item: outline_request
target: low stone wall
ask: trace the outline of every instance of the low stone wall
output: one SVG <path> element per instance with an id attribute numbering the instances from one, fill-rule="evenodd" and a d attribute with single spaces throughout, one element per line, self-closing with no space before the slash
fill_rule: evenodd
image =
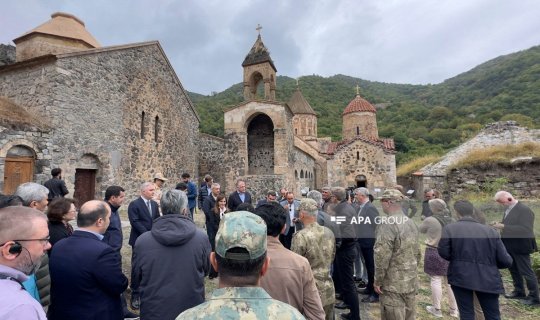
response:
<path id="1" fill-rule="evenodd" d="M 536 198 L 540 197 L 540 158 L 524 160 L 517 161 L 511 164 L 502 164 L 486 166 L 481 165 L 472 167 L 456 169 L 452 169 L 448 175 L 446 184 L 449 192 L 452 196 L 480 191 L 489 192 L 494 194 L 498 189 L 503 189 L 509 191 L 518 198 Z"/>

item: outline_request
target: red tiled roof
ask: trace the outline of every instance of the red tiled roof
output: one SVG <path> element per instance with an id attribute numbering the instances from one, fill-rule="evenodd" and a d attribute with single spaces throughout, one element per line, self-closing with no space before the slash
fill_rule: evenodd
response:
<path id="1" fill-rule="evenodd" d="M 348 105 L 343 112 L 343 115 L 350 113 L 357 112 L 371 112 L 376 113 L 376 110 L 373 105 L 359 95 L 356 95 L 356 96 Z"/>

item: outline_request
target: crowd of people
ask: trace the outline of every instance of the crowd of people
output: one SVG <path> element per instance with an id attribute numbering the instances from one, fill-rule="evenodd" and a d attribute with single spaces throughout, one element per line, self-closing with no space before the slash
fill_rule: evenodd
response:
<path id="1" fill-rule="evenodd" d="M 255 202 L 242 179 L 236 181 L 236 190 L 228 195 L 223 194 L 220 186 L 208 174 L 199 188 L 185 172 L 172 190 L 164 188 L 168 179 L 158 172 L 152 181 L 141 183 L 138 197 L 127 206 L 127 215 L 131 226 L 128 243 L 131 248 L 130 281 L 122 270 L 123 231 L 119 211 L 126 198 L 126 191 L 120 186 L 108 186 L 103 200 L 93 200 L 80 204 L 69 197 L 59 169 L 52 169 L 52 178 L 43 185 L 30 182 L 21 184 L 13 195 L 0 195 L 0 319 L 169 319 L 336 319 L 335 309 L 349 310 L 338 315 L 342 319 L 360 319 L 360 303 L 379 303 L 381 319 L 416 319 L 418 285 L 418 270 L 420 265 L 429 277 L 432 303 L 425 310 L 434 317 L 441 318 L 444 314 L 461 319 L 500 319 L 499 295 L 503 294 L 508 299 L 519 299 L 525 305 L 540 306 L 538 281 L 532 269 L 530 254 L 537 250 L 534 232 L 534 211 L 505 191 L 496 192 L 493 199 L 505 209 L 501 220 L 487 224 L 485 216 L 467 200 L 453 202 L 454 215 L 437 190 L 425 190 L 419 225 L 412 218 L 418 212 L 413 201 L 404 195 L 401 186 L 388 187 L 379 198 L 382 214 L 373 203 L 375 199 L 367 188 L 356 188 L 351 195 L 344 187 L 327 187 L 310 191 L 300 199 L 285 188 L 267 191 L 264 198 Z M 512 277 L 513 292 L 505 294 L 499 269 L 508 268 Z M 217 279 L 218 287 L 206 300 L 205 277 Z M 197 209 L 204 214 L 205 230 L 198 228 L 193 219 Z M 420 233 L 425 234 L 425 252 L 421 254 Z M 442 305 L 444 289 L 448 300 L 448 312 Z"/>

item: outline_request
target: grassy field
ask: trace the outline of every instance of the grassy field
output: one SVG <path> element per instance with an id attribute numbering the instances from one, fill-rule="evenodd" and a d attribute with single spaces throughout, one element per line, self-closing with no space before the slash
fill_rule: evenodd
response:
<path id="1" fill-rule="evenodd" d="M 540 308 L 535 308 L 522 305 L 518 300 L 508 300 L 501 296 L 500 300 L 502 319 L 536 320 L 540 318 Z M 417 319 L 430 319 L 435 318 L 427 312 L 425 307 L 431 304 L 431 293 L 430 289 L 429 276 L 423 272 L 423 260 L 418 268 L 419 280 L 419 290 L 417 296 Z M 481 209 L 486 215 L 488 221 L 500 221 L 503 210 L 491 201 L 480 201 L 476 200 L 474 205 Z M 130 228 L 129 225 L 124 227 L 124 245 L 122 249 L 123 267 L 124 274 L 130 277 L 131 255 L 131 248 L 127 243 Z M 371 304 L 361 303 L 361 315 L 363 320 L 370 319 L 380 319 L 379 304 Z M 505 288 L 508 292 L 512 292 L 512 282 L 508 270 L 502 270 L 502 275 Z M 206 288 L 206 296 L 208 297 L 217 286 L 219 280 L 215 279 L 211 280 L 207 278 L 205 282 Z M 443 311 L 443 317 L 446 319 L 453 319 L 448 314 L 448 304 L 446 300 L 446 291 L 443 291 L 443 301 L 441 307 Z M 540 201 L 525 201 L 525 203 L 530 206 L 538 218 L 540 215 Z M 204 224 L 204 215 L 198 212 L 195 216 L 195 221 L 198 226 L 203 228 Z M 540 239 L 540 221 L 536 218 L 534 228 L 537 239 Z M 127 213 L 124 207 L 121 213 L 122 220 L 127 221 Z M 423 245 L 425 237 L 421 235 L 420 241 L 422 245 L 422 254 L 426 246 Z M 382 214 L 379 200 L 374 202 Z M 413 219 L 419 225 L 421 222 L 418 216 Z M 418 204 L 419 211 L 416 215 L 420 215 L 421 203 Z M 341 311 L 336 309 L 338 315 Z"/>

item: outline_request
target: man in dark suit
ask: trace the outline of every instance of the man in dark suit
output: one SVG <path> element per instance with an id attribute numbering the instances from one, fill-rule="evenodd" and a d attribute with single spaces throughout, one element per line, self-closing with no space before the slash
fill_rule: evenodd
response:
<path id="1" fill-rule="evenodd" d="M 51 288 L 51 296 L 50 319 L 88 319 L 119 320 L 124 318 L 120 298 L 121 293 L 127 288 L 128 282 L 121 269 L 121 258 L 118 252 L 102 241 L 105 232 L 109 224 L 111 212 L 110 208 L 104 201 L 92 200 L 83 204 L 77 218 L 78 230 L 74 231 L 73 235 L 56 243 L 55 248 L 50 257 L 50 270 L 51 280 L 54 284 Z"/>
<path id="2" fill-rule="evenodd" d="M 250 193 L 246 191 L 246 184 L 244 180 L 240 179 L 236 181 L 236 186 L 237 190 L 229 195 L 228 202 L 228 206 L 231 211 L 235 211 L 237 210 L 237 206 L 241 204 L 242 203 L 247 203 L 251 204 L 252 201 Z"/>
<path id="3" fill-rule="evenodd" d="M 379 301 L 379 297 L 373 288 L 375 267 L 374 262 L 374 254 L 375 234 L 376 224 L 375 220 L 379 213 L 378 211 L 369 200 L 369 190 L 366 188 L 357 188 L 355 191 L 355 196 L 357 201 L 358 223 L 356 226 L 356 234 L 358 238 L 359 249 L 364 261 L 368 277 L 367 287 L 360 292 L 369 296 L 362 299 L 362 302 L 374 303 Z"/>
<path id="4" fill-rule="evenodd" d="M 262 205 L 271 202 L 277 202 L 276 197 L 277 199 L 277 195 L 275 191 L 273 190 L 269 190 L 267 193 L 266 198 L 258 201 L 255 208 L 257 208 Z"/>
<path id="5" fill-rule="evenodd" d="M 128 215 L 131 226 L 131 231 L 129 239 L 129 245 L 133 248 L 138 237 L 145 232 L 150 231 L 152 227 L 153 220 L 159 217 L 159 213 L 158 204 L 152 200 L 155 190 L 155 185 L 151 182 L 144 182 L 140 188 L 140 197 L 130 203 L 128 207 Z M 139 295 L 138 288 L 134 287 L 132 282 L 131 284 L 131 289 L 132 293 L 131 300 L 131 307 L 138 310 L 139 304 Z M 132 267 L 133 265 L 133 249 L 132 251 Z M 132 277 L 133 279 L 133 268 L 132 270 Z"/>
<path id="6" fill-rule="evenodd" d="M 508 191 L 498 191 L 493 199 L 498 203 L 505 207 L 505 212 L 501 223 L 496 222 L 491 225 L 501 231 L 501 237 L 504 244 L 513 261 L 512 265 L 509 269 L 512 277 L 514 288 L 513 292 L 505 297 L 511 299 L 523 299 L 522 302 L 527 305 L 540 306 L 540 301 L 538 283 L 536 276 L 531 266 L 530 254 L 537 250 L 537 246 L 533 229 L 534 223 L 534 212 L 528 207 L 517 200 Z M 529 295 L 526 295 L 523 278 L 525 278 Z"/>
<path id="7" fill-rule="evenodd" d="M 294 198 L 294 192 L 287 192 L 285 200 L 281 201 L 280 205 L 284 207 L 287 212 L 286 221 L 286 228 L 283 234 L 280 235 L 279 239 L 285 248 L 290 249 L 291 247 L 293 234 L 301 229 L 302 225 L 298 218 L 299 218 L 299 208 L 300 202 Z"/>

